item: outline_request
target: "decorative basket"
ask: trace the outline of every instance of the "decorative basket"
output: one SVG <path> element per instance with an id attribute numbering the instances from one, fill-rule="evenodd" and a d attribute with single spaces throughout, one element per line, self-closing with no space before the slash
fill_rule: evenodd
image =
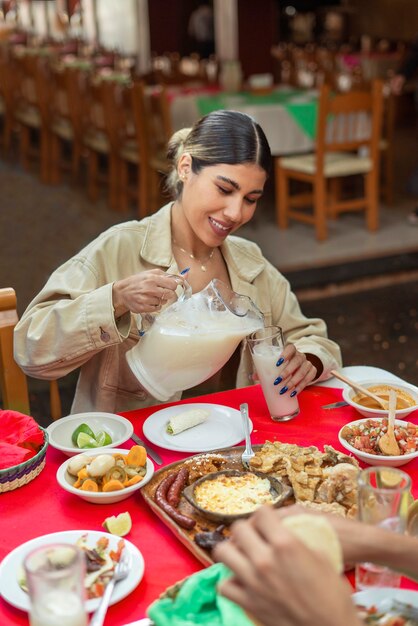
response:
<path id="1" fill-rule="evenodd" d="M 35 456 L 20 464 L 9 468 L 0 470 L 0 493 L 2 493 L 16 489 L 28 483 L 39 475 L 45 465 L 46 459 L 46 452 L 49 440 L 47 431 L 41 427 L 38 427 L 43 431 L 44 439 L 44 443 L 42 447 Z"/>

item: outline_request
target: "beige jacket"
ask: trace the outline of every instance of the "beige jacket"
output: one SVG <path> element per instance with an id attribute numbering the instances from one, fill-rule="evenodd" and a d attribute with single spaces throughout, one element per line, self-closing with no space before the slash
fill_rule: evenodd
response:
<path id="1" fill-rule="evenodd" d="M 15 329 L 15 359 L 29 376 L 46 379 L 60 378 L 80 366 L 80 372 L 72 412 L 97 411 L 119 412 L 156 404 L 157 400 L 149 395 L 140 385 L 127 364 L 125 354 L 140 339 L 137 326 L 138 317 L 127 314 L 115 321 L 112 303 L 112 283 L 120 279 L 148 269 L 160 268 L 171 273 L 179 273 L 171 248 L 171 203 L 153 215 L 140 221 L 125 222 L 107 230 L 75 256 L 55 271 L 37 297 L 31 302 Z M 258 246 L 251 242 L 235 236 L 229 236 L 221 248 L 228 270 L 233 290 L 250 297 L 265 315 L 265 325 L 277 324 L 283 327 L 286 340 L 295 343 L 300 351 L 314 354 L 320 358 L 325 368 L 320 379 L 328 379 L 330 370 L 341 365 L 340 347 L 326 337 L 326 325 L 321 319 L 307 319 L 302 313 L 288 282 L 262 255 Z M 247 350 L 243 347 L 236 381 L 237 387 L 251 385 L 252 363 Z M 181 392 L 171 399 L 181 398 Z"/>

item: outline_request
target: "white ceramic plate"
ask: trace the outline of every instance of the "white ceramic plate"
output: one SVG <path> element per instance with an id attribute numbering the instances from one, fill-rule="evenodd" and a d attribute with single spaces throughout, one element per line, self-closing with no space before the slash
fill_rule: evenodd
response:
<path id="1" fill-rule="evenodd" d="M 386 587 L 374 588 L 367 590 L 357 592 L 352 595 L 353 600 L 356 605 L 368 607 L 374 605 L 376 606 L 379 611 L 386 611 L 390 610 L 392 601 L 395 599 L 412 605 L 418 608 L 418 592 L 411 590 Z"/>
<path id="2" fill-rule="evenodd" d="M 119 537 L 105 532 L 86 530 L 79 530 L 75 531 L 66 531 L 53 533 L 41 536 L 26 542 L 13 550 L 4 558 L 0 566 L 0 594 L 10 605 L 25 611 L 29 610 L 29 595 L 21 589 L 18 580 L 25 556 L 32 550 L 41 546 L 53 543 L 66 543 L 73 544 L 84 534 L 88 534 L 88 543 L 93 548 L 98 539 L 104 536 L 109 539 L 109 546 L 116 551 Z M 145 567 L 143 556 L 136 546 L 125 539 L 125 549 L 130 558 L 130 566 L 128 576 L 116 584 L 110 600 L 110 605 L 115 604 L 127 596 L 137 587 L 143 576 Z M 86 602 L 87 612 L 93 612 L 97 607 L 100 599 L 91 599 Z"/>
<path id="3" fill-rule="evenodd" d="M 409 384 L 397 376 L 386 370 L 371 366 L 348 366 L 339 369 L 340 372 L 353 380 L 357 382 L 368 379 L 375 379 L 384 382 L 395 382 Z M 316 384 L 327 387 L 338 388 L 350 388 L 347 384 L 334 377 Z"/>
<path id="4" fill-rule="evenodd" d="M 206 452 L 236 445 L 244 439 L 242 420 L 239 410 L 222 405 L 207 403 L 194 403 L 192 404 L 183 404 L 165 408 L 150 415 L 144 423 L 143 432 L 149 441 L 163 448 L 175 451 L 192 452 Z M 172 416 L 193 409 L 205 409 L 211 412 L 206 421 L 176 435 L 171 435 L 166 432 L 166 424 Z M 253 427 L 250 420 L 250 433 Z"/>

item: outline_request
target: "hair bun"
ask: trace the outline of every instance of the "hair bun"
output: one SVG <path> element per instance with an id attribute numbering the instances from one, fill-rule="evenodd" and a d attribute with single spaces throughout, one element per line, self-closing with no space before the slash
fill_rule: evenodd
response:
<path id="1" fill-rule="evenodd" d="M 192 129 L 190 128 L 182 128 L 174 133 L 168 142 L 167 157 L 170 161 L 173 161 L 175 165 L 183 152 L 186 141 Z"/>

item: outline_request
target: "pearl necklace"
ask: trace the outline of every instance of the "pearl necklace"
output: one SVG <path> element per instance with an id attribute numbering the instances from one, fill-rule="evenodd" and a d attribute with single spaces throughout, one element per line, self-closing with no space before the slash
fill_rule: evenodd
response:
<path id="1" fill-rule="evenodd" d="M 206 272 L 207 270 L 207 264 L 212 258 L 216 248 L 213 248 L 210 254 L 206 259 L 202 260 L 197 259 L 193 254 L 187 251 L 182 247 L 173 239 L 173 243 L 179 250 L 185 254 L 191 259 L 197 262 L 200 266 L 201 271 Z"/>

